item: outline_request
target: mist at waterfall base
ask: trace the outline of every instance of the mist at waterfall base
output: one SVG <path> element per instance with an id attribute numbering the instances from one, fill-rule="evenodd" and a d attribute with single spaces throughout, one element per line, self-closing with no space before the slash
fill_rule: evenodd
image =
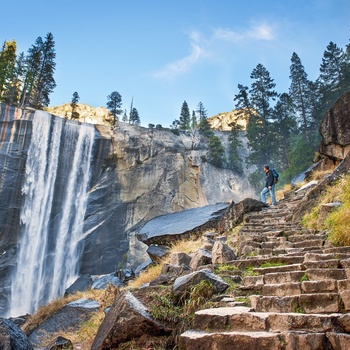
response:
<path id="1" fill-rule="evenodd" d="M 59 297 L 63 296 L 65 290 L 78 274 L 80 257 L 82 252 L 83 224 L 87 203 L 90 168 L 95 130 L 93 125 L 77 123 L 60 118 L 51 118 L 46 112 L 36 111 L 33 122 L 32 138 L 27 155 L 25 181 L 22 188 L 23 198 L 20 216 L 21 222 L 21 236 L 18 246 L 17 263 L 11 277 L 11 299 L 8 311 L 9 316 L 14 317 L 28 313 L 32 314 L 40 307 Z"/>

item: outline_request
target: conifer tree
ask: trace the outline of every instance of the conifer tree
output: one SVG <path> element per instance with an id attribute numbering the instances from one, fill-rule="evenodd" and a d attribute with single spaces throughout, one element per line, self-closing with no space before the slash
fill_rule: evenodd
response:
<path id="1" fill-rule="evenodd" d="M 242 126 L 240 125 L 236 122 L 232 122 L 230 123 L 231 129 L 229 136 L 229 146 L 227 164 L 228 168 L 233 170 L 238 173 L 243 174 L 243 163 L 241 158 L 239 155 L 239 151 L 242 146 L 242 143 L 240 139 L 239 140 L 240 133 L 242 130 Z"/>
<path id="2" fill-rule="evenodd" d="M 186 130 L 190 129 L 191 119 L 190 113 L 188 105 L 186 101 L 184 101 L 182 105 L 181 110 L 179 121 L 179 128 L 183 130 Z"/>
<path id="3" fill-rule="evenodd" d="M 41 49 L 43 44 L 41 37 L 38 37 L 34 45 L 29 48 L 24 67 L 24 77 L 23 86 L 20 99 L 20 105 L 22 108 L 27 106 L 31 106 L 31 103 L 33 99 L 35 84 L 39 74 L 42 61 L 41 53 Z"/>
<path id="4" fill-rule="evenodd" d="M 218 136 L 216 136 L 213 132 L 212 134 L 209 138 L 208 162 L 217 167 L 224 167 L 226 161 L 225 154 L 225 150 Z"/>
<path id="5" fill-rule="evenodd" d="M 15 40 L 10 42 L 6 40 L 3 46 L 2 50 L 0 53 L 0 100 L 4 102 L 4 94 L 7 89 L 13 84 L 14 78 L 16 74 L 16 44 Z"/>
<path id="6" fill-rule="evenodd" d="M 191 125 L 191 129 L 195 129 L 196 128 L 198 123 L 197 121 L 197 117 L 195 111 L 192 111 Z"/>
<path id="7" fill-rule="evenodd" d="M 309 82 L 307 78 L 307 74 L 304 68 L 298 55 L 294 52 L 292 55 L 291 61 L 290 74 L 291 84 L 289 89 L 289 93 L 292 99 L 295 109 L 300 128 L 307 142 L 310 143 L 310 138 L 311 114 L 311 110 L 310 105 L 308 99 L 310 91 L 309 90 Z"/>
<path id="8" fill-rule="evenodd" d="M 119 116 L 122 112 L 122 110 L 120 109 L 122 105 L 122 97 L 119 92 L 115 91 L 114 91 L 109 95 L 107 97 L 108 101 L 107 102 L 107 108 L 110 112 L 110 113 L 113 117 L 113 126 L 118 121 L 119 117 Z"/>
<path id="9" fill-rule="evenodd" d="M 22 81 L 25 63 L 25 56 L 23 52 L 18 55 L 18 57 L 16 61 L 16 65 L 13 73 L 10 79 L 6 83 L 4 92 L 2 98 L 3 101 L 11 105 L 18 105 L 20 97 L 21 91 Z"/>
<path id="10" fill-rule="evenodd" d="M 55 59 L 56 55 L 55 50 L 55 44 L 54 39 L 52 33 L 48 33 L 46 37 L 44 42 L 39 46 L 41 53 L 41 60 L 38 75 L 35 80 L 35 87 L 32 99 L 31 106 L 38 109 L 44 107 L 48 106 L 50 102 L 49 96 L 53 91 L 56 86 L 56 83 L 54 77 L 55 65 L 56 67 Z"/>
<path id="11" fill-rule="evenodd" d="M 346 52 L 345 52 L 334 43 L 330 42 L 324 52 L 321 65 L 320 66 L 320 74 L 318 80 L 319 88 L 319 92 L 321 95 L 322 110 L 321 111 L 322 115 L 328 110 L 343 93 L 350 89 L 350 81 L 347 76 L 347 65 L 350 61 L 348 61 Z"/>
<path id="12" fill-rule="evenodd" d="M 213 133 L 211 126 L 208 120 L 207 112 L 202 102 L 199 102 L 196 112 L 198 116 L 199 126 L 199 133 L 205 136 L 210 137 Z"/>
<path id="13" fill-rule="evenodd" d="M 129 123 L 135 125 L 140 125 L 140 119 L 138 111 L 135 107 L 133 107 L 130 114 Z"/>
<path id="14" fill-rule="evenodd" d="M 295 118 L 294 109 L 291 97 L 286 93 L 280 95 L 279 99 L 274 107 L 272 116 L 273 122 L 270 127 L 273 129 L 275 140 L 275 147 L 271 148 L 272 155 L 273 159 L 273 163 L 281 169 L 287 170 L 286 169 L 291 166 L 291 154 L 293 141 L 298 134 L 297 123 Z"/>
<path id="15" fill-rule="evenodd" d="M 76 111 L 80 97 L 78 93 L 79 92 L 74 92 L 72 97 L 70 105 L 72 109 L 71 114 L 71 118 L 74 119 L 79 119 L 79 113 Z"/>
<path id="16" fill-rule="evenodd" d="M 263 65 L 259 64 L 252 72 L 250 77 L 254 80 L 249 91 L 251 108 L 254 110 L 249 119 L 247 126 L 247 132 L 248 144 L 250 148 L 250 153 L 248 157 L 249 164 L 257 166 L 260 172 L 264 164 L 270 164 L 272 155 L 271 150 L 274 144 L 273 134 L 269 126 L 272 116 L 272 109 L 270 105 L 270 101 L 275 99 L 278 95 L 274 88 L 275 88 L 275 84 L 268 71 Z"/>

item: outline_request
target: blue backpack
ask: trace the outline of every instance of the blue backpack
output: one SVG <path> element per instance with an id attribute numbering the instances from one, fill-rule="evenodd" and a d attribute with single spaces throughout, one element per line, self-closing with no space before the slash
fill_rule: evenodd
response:
<path id="1" fill-rule="evenodd" d="M 274 183 L 276 184 L 278 182 L 279 176 L 278 171 L 277 173 L 276 169 L 272 169 L 272 171 L 274 178 Z"/>

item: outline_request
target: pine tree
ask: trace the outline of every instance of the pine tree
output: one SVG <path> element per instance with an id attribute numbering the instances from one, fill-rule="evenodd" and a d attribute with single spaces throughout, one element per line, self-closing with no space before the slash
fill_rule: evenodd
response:
<path id="1" fill-rule="evenodd" d="M 35 83 L 35 89 L 33 95 L 31 106 L 39 109 L 48 106 L 50 102 L 49 96 L 53 91 L 56 86 L 56 83 L 54 77 L 55 65 L 56 67 L 55 59 L 56 55 L 55 50 L 55 44 L 54 39 L 52 33 L 48 33 L 45 39 L 40 48 L 41 52 L 41 63 L 39 71 Z"/>
<path id="2" fill-rule="evenodd" d="M 72 97 L 70 105 L 72 109 L 71 114 L 71 118 L 74 119 L 79 119 L 79 113 L 76 111 L 80 97 L 78 93 L 79 92 L 74 92 Z"/>
<path id="3" fill-rule="evenodd" d="M 308 99 L 310 91 L 309 90 L 309 82 L 307 78 L 307 74 L 304 68 L 298 55 L 294 52 L 291 59 L 290 75 L 291 83 L 289 93 L 292 99 L 295 109 L 300 128 L 303 133 L 305 138 L 308 144 L 310 141 L 310 128 L 312 120 L 311 119 L 311 110 L 310 105 Z"/>
<path id="4" fill-rule="evenodd" d="M 107 102 L 107 108 L 110 112 L 113 117 L 113 126 L 118 121 L 119 117 L 119 116 L 122 112 L 122 110 L 120 109 L 122 105 L 122 97 L 119 92 L 115 91 L 114 91 L 109 95 L 107 97 L 108 101 Z"/>
<path id="5" fill-rule="evenodd" d="M 238 117 L 242 119 L 248 119 L 248 121 L 253 114 L 254 112 L 249 96 L 248 87 L 240 84 L 238 84 L 239 93 L 234 97 L 234 101 L 236 101 L 235 106 L 235 107 L 238 112 Z"/>
<path id="6" fill-rule="evenodd" d="M 275 137 L 275 147 L 271 148 L 272 155 L 273 159 L 273 163 L 281 169 L 286 169 L 291 166 L 291 160 L 292 144 L 293 140 L 298 133 L 297 127 L 297 123 L 295 118 L 294 109 L 291 97 L 286 93 L 282 93 L 273 110 L 273 116 L 272 114 L 273 123 L 271 124 Z"/>
<path id="7" fill-rule="evenodd" d="M 6 40 L 3 46 L 2 50 L 0 53 L 0 101 L 4 101 L 3 95 L 6 90 L 10 87 L 13 82 L 15 76 L 16 58 L 16 43 L 14 40 L 10 42 Z"/>
<path id="8" fill-rule="evenodd" d="M 31 106 L 31 102 L 32 102 L 35 89 L 35 83 L 39 75 L 40 70 L 42 61 L 41 49 L 43 45 L 42 38 L 38 37 L 34 45 L 29 48 L 28 52 L 24 66 L 24 77 L 23 86 L 20 99 L 20 105 L 22 108 L 27 106 Z"/>
<path id="9" fill-rule="evenodd" d="M 240 133 L 242 130 L 242 126 L 240 125 L 236 122 L 232 122 L 230 123 L 231 129 L 229 136 L 229 146 L 227 164 L 228 168 L 233 170 L 238 173 L 243 174 L 243 163 L 241 158 L 239 155 L 239 151 L 242 146 L 242 141 L 239 139 Z"/>
<path id="10" fill-rule="evenodd" d="M 327 109 L 328 110 L 343 93 L 350 89 L 350 81 L 347 76 L 347 66 L 348 62 L 346 53 L 334 43 L 330 42 L 323 54 L 322 62 L 320 66 L 320 75 L 318 79 L 319 89 L 321 96 L 322 109 L 321 112 L 323 116 Z"/>
<path id="11" fill-rule="evenodd" d="M 134 107 L 133 107 L 130 114 L 129 123 L 135 125 L 140 125 L 140 119 L 139 114 L 136 108 Z"/>
<path id="12" fill-rule="evenodd" d="M 179 125 L 180 129 L 185 130 L 191 129 L 190 128 L 191 118 L 189 109 L 188 105 L 186 101 L 184 101 L 182 105 L 181 110 L 179 121 Z"/>
<path id="13" fill-rule="evenodd" d="M 203 135 L 209 137 L 213 135 L 213 130 L 212 132 L 211 126 L 208 120 L 207 112 L 202 102 L 199 102 L 196 112 L 198 116 L 199 126 L 199 133 Z"/>
<path id="14" fill-rule="evenodd" d="M 263 168 L 263 165 L 271 162 L 271 149 L 274 143 L 273 134 L 269 126 L 272 118 L 272 109 L 270 106 L 270 101 L 275 99 L 278 95 L 274 88 L 275 88 L 275 84 L 268 71 L 263 65 L 259 64 L 252 72 L 250 77 L 254 80 L 249 91 L 250 95 L 250 100 L 251 107 L 254 111 L 251 115 L 247 125 L 247 132 L 248 144 L 250 148 L 250 154 L 248 157 L 249 164 L 257 166 L 259 170 Z"/>
<path id="15" fill-rule="evenodd" d="M 192 111 L 191 125 L 191 129 L 195 129 L 196 128 L 198 123 L 197 121 L 197 117 L 195 111 Z"/>
<path id="16" fill-rule="evenodd" d="M 225 150 L 219 138 L 213 133 L 209 138 L 208 162 L 217 167 L 222 167 L 224 166 L 226 161 L 225 156 Z"/>
<path id="17" fill-rule="evenodd" d="M 16 61 L 16 65 L 12 76 L 9 80 L 5 85 L 5 90 L 2 98 L 4 102 L 9 104 L 12 105 L 18 105 L 20 98 L 22 83 L 23 74 L 25 69 L 25 56 L 23 52 L 18 55 L 18 57 Z"/>

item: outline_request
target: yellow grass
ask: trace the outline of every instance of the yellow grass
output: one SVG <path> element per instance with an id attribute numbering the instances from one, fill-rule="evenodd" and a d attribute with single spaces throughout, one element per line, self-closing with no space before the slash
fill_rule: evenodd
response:
<path id="1" fill-rule="evenodd" d="M 163 264 L 168 263 L 170 258 L 170 254 L 174 252 L 182 252 L 188 254 L 197 251 L 201 246 L 201 238 L 194 240 L 181 240 L 177 241 L 171 245 L 168 256 L 164 258 L 159 261 L 159 263 L 151 265 L 145 270 L 140 273 L 136 278 L 128 283 L 128 288 L 136 288 L 148 283 L 158 277 L 161 273 L 162 268 Z"/>

